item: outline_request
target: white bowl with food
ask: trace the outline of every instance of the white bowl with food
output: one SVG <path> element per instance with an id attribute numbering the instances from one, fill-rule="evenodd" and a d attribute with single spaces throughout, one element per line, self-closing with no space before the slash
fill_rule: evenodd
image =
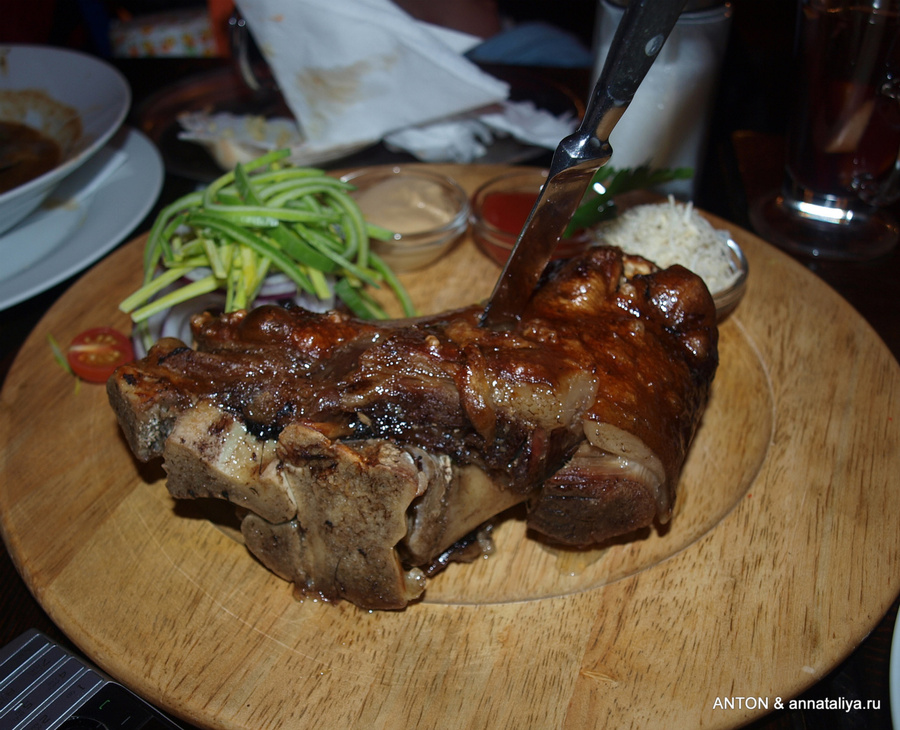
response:
<path id="1" fill-rule="evenodd" d="M 131 90 L 124 77 L 108 63 L 83 53 L 60 48 L 30 45 L 0 45 L 0 234 L 13 227 L 40 206 L 61 181 L 103 147 L 123 123 L 131 102 Z"/>
<path id="2" fill-rule="evenodd" d="M 680 203 L 670 197 L 667 202 L 639 205 L 625 210 L 615 218 L 599 226 L 595 232 L 601 243 L 621 248 L 625 252 L 642 256 L 663 269 L 675 264 L 685 266 L 704 280 L 714 300 L 718 319 L 722 320 L 734 310 L 744 293 L 748 272 L 748 263 L 743 251 L 727 231 L 717 229 L 689 203 Z"/>

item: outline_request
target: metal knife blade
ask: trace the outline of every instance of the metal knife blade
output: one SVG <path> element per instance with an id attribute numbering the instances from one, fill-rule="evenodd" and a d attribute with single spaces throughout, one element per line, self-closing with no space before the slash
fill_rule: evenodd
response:
<path id="1" fill-rule="evenodd" d="M 687 0 L 630 0 L 614 37 L 608 56 L 594 90 L 584 117 L 576 132 L 562 140 L 553 155 L 547 179 L 518 238 L 517 242 L 500 276 L 482 317 L 481 326 L 502 327 L 514 324 L 535 288 L 545 267 L 571 218 L 581 201 L 594 172 L 608 162 L 612 154 L 608 136 L 626 109 L 682 11 Z"/>

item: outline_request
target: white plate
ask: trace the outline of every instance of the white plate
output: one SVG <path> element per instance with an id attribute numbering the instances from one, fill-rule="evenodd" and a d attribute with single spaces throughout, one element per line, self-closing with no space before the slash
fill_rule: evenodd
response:
<path id="1" fill-rule="evenodd" d="M 124 76 L 107 62 L 84 53 L 61 48 L 26 45 L 1 45 L 0 52 L 3 72 L 0 76 L 0 115 L 6 120 L 20 122 L 39 130 L 59 143 L 63 154 L 61 163 L 51 170 L 0 195 L 0 232 L 5 233 L 37 209 L 58 184 L 87 161 L 108 142 L 123 123 L 131 103 L 131 90 Z M 73 126 L 73 113 L 79 123 Z"/>
<path id="2" fill-rule="evenodd" d="M 46 290 L 92 264 L 120 243 L 148 213 L 156 202 L 162 187 L 164 173 L 162 159 L 155 146 L 142 133 L 124 126 L 101 151 L 66 179 L 43 206 L 0 238 L 0 311 Z M 99 177 L 108 173 L 116 153 L 124 153 L 124 161 L 95 188 Z"/>

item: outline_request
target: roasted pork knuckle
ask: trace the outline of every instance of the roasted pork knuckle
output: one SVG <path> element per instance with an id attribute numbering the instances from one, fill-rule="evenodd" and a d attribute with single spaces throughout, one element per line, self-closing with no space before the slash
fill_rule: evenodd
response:
<path id="1" fill-rule="evenodd" d="M 542 539 L 566 546 L 591 546 L 670 519 L 682 466 L 704 411 L 718 361 L 715 307 L 701 279 L 679 265 L 660 271 L 651 262 L 599 246 L 548 270 L 514 328 L 482 328 L 480 305 L 410 320 L 365 322 L 336 311 L 323 314 L 272 306 L 220 315 L 204 313 L 193 318 L 194 347 L 174 339 L 160 340 L 142 360 L 121 367 L 108 382 L 108 395 L 131 450 L 140 461 L 163 458 L 171 494 L 177 498 L 212 497 L 232 501 L 240 512 L 245 545 L 262 563 L 306 594 L 351 601 L 364 608 L 402 608 L 422 594 L 428 577 L 458 549 L 459 559 L 471 559 L 472 533 L 514 505 L 525 504 L 529 529 Z"/>

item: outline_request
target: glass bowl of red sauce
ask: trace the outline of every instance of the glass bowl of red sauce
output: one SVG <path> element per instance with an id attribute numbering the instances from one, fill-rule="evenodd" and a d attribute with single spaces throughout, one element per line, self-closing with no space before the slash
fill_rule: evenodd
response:
<path id="1" fill-rule="evenodd" d="M 505 264 L 512 250 L 542 187 L 546 181 L 548 171 L 532 168 L 523 168 L 502 174 L 487 181 L 474 192 L 471 203 L 471 231 L 474 241 L 483 252 L 501 266 Z M 586 249 L 596 242 L 589 231 L 581 230 L 559 242 L 552 256 L 553 260 L 568 258 Z"/>

